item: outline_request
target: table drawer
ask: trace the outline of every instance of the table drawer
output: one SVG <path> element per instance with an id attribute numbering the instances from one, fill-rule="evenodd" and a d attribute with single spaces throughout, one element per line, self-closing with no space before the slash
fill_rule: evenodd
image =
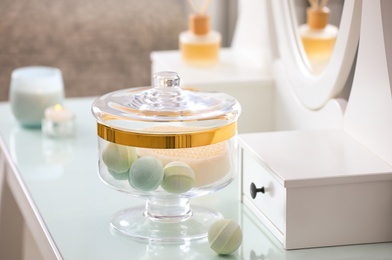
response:
<path id="1" fill-rule="evenodd" d="M 247 150 L 242 150 L 243 154 L 242 163 L 242 176 L 243 180 L 242 185 L 242 194 L 245 198 L 246 202 L 245 204 L 250 204 L 255 207 L 257 211 L 270 221 L 272 225 L 276 227 L 281 233 L 284 233 L 285 214 L 286 192 L 285 188 L 263 167 L 261 162 L 257 161 Z M 264 193 L 260 192 L 257 193 L 255 199 L 252 198 L 250 188 L 253 182 L 257 188 L 264 187 Z"/>

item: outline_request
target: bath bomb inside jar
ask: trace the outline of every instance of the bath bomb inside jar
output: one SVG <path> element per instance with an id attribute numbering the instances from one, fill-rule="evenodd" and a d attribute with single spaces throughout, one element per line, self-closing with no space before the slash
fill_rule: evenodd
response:
<path id="1" fill-rule="evenodd" d="M 150 191 L 154 190 L 158 188 L 162 181 L 164 176 L 164 172 L 162 163 L 157 159 L 151 156 L 147 156 L 136 159 L 132 165 L 129 171 L 129 182 L 131 186 L 137 190 L 142 191 Z"/>
<path id="2" fill-rule="evenodd" d="M 102 153 L 102 159 L 109 171 L 113 175 L 119 175 L 125 173 L 127 173 L 133 163 L 137 158 L 136 148 L 132 147 L 126 146 L 113 143 L 108 143 Z"/>
<path id="3" fill-rule="evenodd" d="M 153 156 L 161 161 L 165 165 L 173 161 L 182 161 L 191 167 L 195 175 L 195 182 L 194 187 L 200 187 L 214 183 L 223 179 L 229 174 L 232 166 L 231 156 L 229 146 L 227 142 L 221 142 L 217 143 L 198 147 L 174 149 L 161 149 L 139 148 L 136 149 L 139 156 Z M 174 126 L 157 126 L 145 129 L 143 130 L 152 132 L 156 131 L 173 133 L 171 132 L 200 131 L 199 127 L 188 127 L 172 125 Z"/>
<path id="4" fill-rule="evenodd" d="M 167 164 L 164 168 L 164 177 L 161 185 L 164 190 L 168 192 L 177 194 L 186 192 L 190 190 L 194 186 L 195 180 L 195 174 L 191 167 L 187 164 L 183 162 L 179 161 L 174 161 Z"/>
<path id="5" fill-rule="evenodd" d="M 208 232 L 208 239 L 211 249 L 215 251 L 218 255 L 228 255 L 236 251 L 240 246 L 242 242 L 242 232 L 240 226 L 233 220 L 224 219 L 216 222 L 212 224 Z"/>

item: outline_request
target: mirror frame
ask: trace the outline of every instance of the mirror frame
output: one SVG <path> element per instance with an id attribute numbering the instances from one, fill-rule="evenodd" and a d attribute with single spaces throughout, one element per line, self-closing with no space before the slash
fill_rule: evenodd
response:
<path id="1" fill-rule="evenodd" d="M 345 0 L 340 24 L 334 50 L 329 62 L 323 71 L 318 74 L 313 74 L 302 45 L 298 30 L 294 0 L 271 0 L 273 17 L 274 17 L 275 31 L 279 58 L 283 61 L 287 74 L 281 76 L 287 76 L 292 85 L 294 91 L 299 99 L 308 109 L 317 110 L 323 107 L 329 100 L 338 96 L 343 89 L 347 80 L 354 62 L 359 41 L 362 0 Z"/>

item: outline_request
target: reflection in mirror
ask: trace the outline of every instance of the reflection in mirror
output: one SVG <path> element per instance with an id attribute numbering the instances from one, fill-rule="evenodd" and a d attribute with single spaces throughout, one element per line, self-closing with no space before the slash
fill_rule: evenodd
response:
<path id="1" fill-rule="evenodd" d="M 317 74 L 323 71 L 323 70 L 328 63 L 334 49 L 335 44 L 338 31 L 338 22 L 333 23 L 331 17 L 332 16 L 336 22 L 336 16 L 340 21 L 341 10 L 338 10 L 329 8 L 329 4 L 334 1 L 327 2 L 329 0 L 308 0 L 308 5 L 306 9 L 306 19 L 303 23 L 299 25 L 299 33 L 304 51 L 306 55 L 305 59 L 307 58 L 312 71 Z M 340 0 L 336 3 L 332 3 L 332 6 L 343 5 L 343 1 Z"/>
<path id="2" fill-rule="evenodd" d="M 285 71 L 282 75 L 287 78 L 296 95 L 304 106 L 312 110 L 318 110 L 325 106 L 328 101 L 338 96 L 344 87 L 352 68 L 358 44 L 362 1 L 358 0 L 329 0 L 327 4 L 330 9 L 329 23 L 338 27 L 338 31 L 334 48 L 329 60 L 324 64 L 322 69 L 319 68 L 316 74 L 310 63 L 305 53 L 304 48 L 299 33 L 299 25 L 306 23 L 305 20 L 305 10 L 309 5 L 308 0 L 276 0 L 271 1 L 279 54 L 281 63 Z M 298 15 L 298 3 L 302 4 L 302 17 Z M 334 21 L 334 17 L 339 17 L 338 22 Z"/>

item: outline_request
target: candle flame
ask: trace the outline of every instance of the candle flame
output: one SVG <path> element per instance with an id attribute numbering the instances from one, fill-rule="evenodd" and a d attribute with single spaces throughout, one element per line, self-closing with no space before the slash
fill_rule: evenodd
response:
<path id="1" fill-rule="evenodd" d="M 54 108 L 56 111 L 60 111 L 62 108 L 63 107 L 59 104 L 56 104 L 54 107 Z"/>

